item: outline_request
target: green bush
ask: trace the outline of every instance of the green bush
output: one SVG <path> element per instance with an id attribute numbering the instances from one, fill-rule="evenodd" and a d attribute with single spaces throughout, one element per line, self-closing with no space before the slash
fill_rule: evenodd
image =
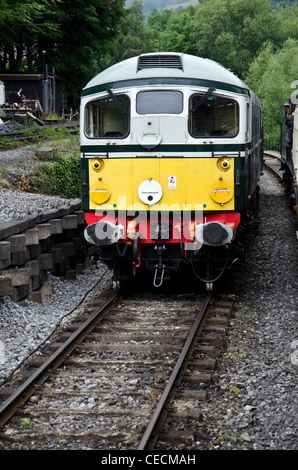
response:
<path id="1" fill-rule="evenodd" d="M 77 153 L 66 157 L 56 154 L 51 162 L 39 164 L 38 173 L 32 176 L 31 177 L 29 183 L 32 192 L 38 192 L 49 195 L 55 195 L 64 196 L 68 198 L 77 198 L 81 196 L 81 178 L 80 155 Z"/>

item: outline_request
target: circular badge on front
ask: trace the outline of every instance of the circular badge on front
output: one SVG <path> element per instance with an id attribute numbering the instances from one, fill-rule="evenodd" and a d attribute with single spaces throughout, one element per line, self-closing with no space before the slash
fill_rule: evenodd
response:
<path id="1" fill-rule="evenodd" d="M 161 185 L 156 181 L 151 179 L 150 179 L 143 181 L 140 185 L 138 189 L 138 195 L 140 199 L 143 203 L 148 205 L 151 206 L 159 202 L 163 194 Z"/>

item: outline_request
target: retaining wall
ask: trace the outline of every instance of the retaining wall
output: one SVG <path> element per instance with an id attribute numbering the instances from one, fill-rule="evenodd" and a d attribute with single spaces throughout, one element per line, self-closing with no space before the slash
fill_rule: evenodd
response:
<path id="1" fill-rule="evenodd" d="M 75 199 L 71 203 L 56 209 L 47 211 L 41 214 L 7 222 L 0 224 L 0 296 L 8 296 L 14 301 L 19 301 L 26 298 L 40 302 L 42 293 L 47 293 L 45 283 L 48 271 L 57 276 L 62 276 L 66 279 L 75 279 L 77 273 L 82 271 L 89 263 L 87 244 L 84 239 L 83 234 L 85 215 L 81 208 L 81 199 Z"/>

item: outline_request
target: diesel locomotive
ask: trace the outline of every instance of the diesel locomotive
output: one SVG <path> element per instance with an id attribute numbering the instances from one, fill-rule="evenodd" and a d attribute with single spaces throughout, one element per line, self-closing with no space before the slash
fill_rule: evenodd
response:
<path id="1" fill-rule="evenodd" d="M 262 109 L 258 97 L 233 73 L 214 61 L 186 54 L 165 52 L 144 54 L 123 61 L 108 68 L 93 78 L 81 92 L 80 133 L 82 181 L 82 208 L 85 212 L 86 225 L 84 236 L 101 259 L 113 268 L 113 285 L 119 285 L 122 274 L 135 274 L 139 271 L 152 272 L 153 285 L 158 287 L 175 272 L 188 265 L 196 276 L 209 290 L 231 264 L 244 254 L 244 235 L 249 230 L 254 230 L 256 209 L 258 200 L 258 184 L 263 158 Z"/>

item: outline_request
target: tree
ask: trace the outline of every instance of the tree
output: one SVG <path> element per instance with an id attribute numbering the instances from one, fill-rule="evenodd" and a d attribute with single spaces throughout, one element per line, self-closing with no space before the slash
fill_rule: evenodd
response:
<path id="1" fill-rule="evenodd" d="M 46 61 L 50 68 L 55 67 L 56 73 L 64 79 L 65 90 L 68 95 L 70 106 L 77 107 L 82 88 L 91 77 L 98 71 L 96 66 L 98 57 L 108 49 L 109 43 L 115 36 L 124 11 L 124 0 L 88 0 L 87 4 L 85 0 L 0 0 L 0 24 L 5 25 L 0 31 L 0 70 L 15 72 L 25 71 L 32 72 L 43 72 L 43 58 L 45 53 Z"/>
<path id="2" fill-rule="evenodd" d="M 250 63 L 257 52 L 264 42 L 273 37 L 274 33 L 275 19 L 273 11 L 269 0 L 204 0 L 201 6 L 196 9 L 193 18 L 190 31 L 191 40 L 194 43 L 197 55 L 210 58 L 219 62 L 226 67 L 231 69 L 234 73 L 241 77 L 248 68 Z"/>
<path id="3" fill-rule="evenodd" d="M 280 127 L 280 109 L 284 102 L 288 102 L 292 94 L 298 87 L 297 79 L 298 75 L 298 40 L 289 38 L 279 50 L 275 51 L 272 43 L 266 43 L 258 55 L 252 63 L 245 78 L 246 82 L 255 92 L 261 100 L 263 107 L 264 127 L 265 135 L 270 138 L 279 137 Z"/>
<path id="4" fill-rule="evenodd" d="M 184 53 L 195 54 L 196 52 L 195 48 L 190 36 L 191 24 L 192 18 L 196 9 L 191 6 L 187 8 L 182 10 L 181 10 L 176 13 L 172 13 L 167 23 L 166 28 L 161 31 L 161 37 L 160 41 L 161 43 L 162 49 L 169 51 L 184 52 Z"/>
<path id="5" fill-rule="evenodd" d="M 160 11 L 154 9 L 150 15 L 147 20 L 147 27 L 151 30 L 154 37 L 156 41 L 157 49 L 159 51 L 167 51 L 167 44 L 169 29 L 170 29 L 169 24 L 171 18 L 174 14 L 171 9 L 167 9 Z"/>
<path id="6" fill-rule="evenodd" d="M 53 0 L 1 0 L 0 5 L 0 25 L 2 25 L 0 32 L 0 69 L 3 73 L 7 70 L 11 72 L 19 72 L 32 66 L 34 55 L 36 58 L 36 46 L 39 36 L 46 37 L 56 38 L 58 30 L 58 25 L 48 13 L 53 3 Z"/>
<path id="7" fill-rule="evenodd" d="M 157 51 L 159 47 L 159 41 L 158 37 L 153 29 L 147 27 L 145 20 L 145 16 L 143 12 L 143 4 L 142 0 L 134 0 L 129 8 L 126 9 L 123 19 L 121 23 L 119 36 L 112 42 L 111 47 L 108 54 L 102 58 L 101 65 L 102 69 L 112 65 L 117 62 L 148 52 Z"/>
<path id="8" fill-rule="evenodd" d="M 85 0 L 57 0 L 56 5 L 56 17 L 59 21 L 59 37 L 53 42 L 42 41 L 42 47 L 47 51 L 48 63 L 55 67 L 56 71 L 64 80 L 64 84 L 65 90 L 68 96 L 68 104 L 73 107 L 77 107 L 79 103 L 79 99 L 82 89 L 86 84 L 98 71 L 98 64 L 101 56 L 110 48 L 110 42 L 114 39 L 118 32 L 118 26 L 124 13 L 123 4 L 125 0 L 89 0 L 86 4 Z"/>

